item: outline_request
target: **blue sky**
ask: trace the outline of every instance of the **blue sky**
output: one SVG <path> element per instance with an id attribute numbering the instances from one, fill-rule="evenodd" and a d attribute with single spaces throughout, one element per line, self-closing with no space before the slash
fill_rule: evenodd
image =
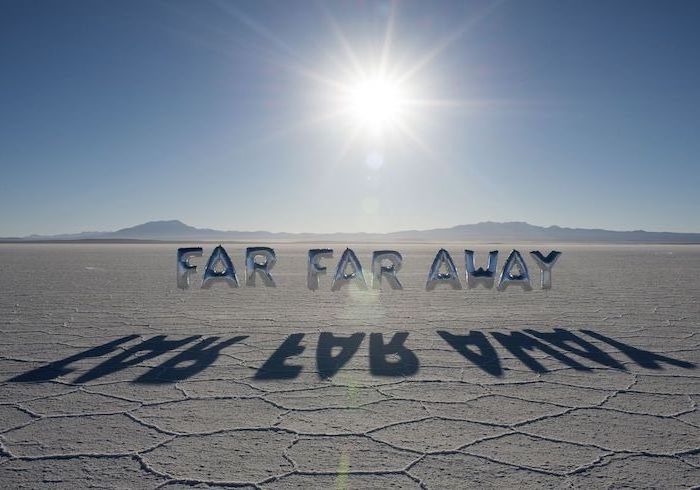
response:
<path id="1" fill-rule="evenodd" d="M 223 229 L 287 231 L 386 231 L 447 226 L 489 220 L 520 220 L 542 225 L 700 232 L 700 31 L 700 2 L 576 1 L 428 2 L 342 1 L 329 3 L 298 1 L 63 1 L 3 0 L 0 9 L 0 236 L 116 229 L 154 219 L 180 219 L 191 225 Z M 404 106 L 394 126 L 373 133 L 353 114 L 346 114 L 345 90 L 356 86 L 359 72 L 371 75 L 384 58 L 388 81 L 405 80 Z"/>

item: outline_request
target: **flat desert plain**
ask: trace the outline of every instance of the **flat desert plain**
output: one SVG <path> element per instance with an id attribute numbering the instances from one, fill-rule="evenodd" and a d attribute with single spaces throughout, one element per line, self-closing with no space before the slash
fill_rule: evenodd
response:
<path id="1" fill-rule="evenodd" d="M 335 259 L 326 262 L 332 270 L 345 244 L 225 244 L 242 279 L 245 246 L 275 246 L 279 261 L 273 270 L 278 287 L 176 289 L 176 244 L 0 244 L 0 486 L 4 488 L 167 488 L 235 486 L 269 488 L 689 488 L 700 484 L 700 246 L 653 246 L 555 245 L 563 254 L 553 272 L 553 290 L 539 290 L 423 290 L 428 269 L 437 250 L 445 245 L 464 275 L 464 248 L 476 249 L 478 263 L 488 250 L 500 249 L 500 266 L 511 248 L 548 251 L 554 247 L 511 244 L 351 244 L 368 272 L 372 249 L 395 248 L 404 254 L 403 291 L 330 291 L 330 276 L 322 277 L 319 291 L 306 289 L 306 250 L 326 246 L 335 248 Z M 201 268 L 214 245 L 204 245 L 204 257 L 194 260 Z M 535 263 L 525 255 L 531 273 L 537 278 Z"/>

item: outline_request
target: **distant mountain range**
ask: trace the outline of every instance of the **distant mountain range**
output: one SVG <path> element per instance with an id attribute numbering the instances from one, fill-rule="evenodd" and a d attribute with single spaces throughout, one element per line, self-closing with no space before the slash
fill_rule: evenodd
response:
<path id="1" fill-rule="evenodd" d="M 279 240 L 289 241 L 338 242 L 392 241 L 405 242 L 411 241 L 426 242 L 456 241 L 471 242 L 574 242 L 597 243 L 650 243 L 669 244 L 700 243 L 700 233 L 649 232 L 640 230 L 630 231 L 614 231 L 599 229 L 566 228 L 557 226 L 541 227 L 522 222 L 489 222 L 426 230 L 413 230 L 384 233 L 278 233 L 263 231 L 226 231 L 196 228 L 176 220 L 154 221 L 110 232 L 88 232 L 48 236 L 34 235 L 18 238 L 4 238 L 0 240 L 7 242 L 76 241 L 168 241 L 187 242 L 232 241 L 260 242 Z"/>

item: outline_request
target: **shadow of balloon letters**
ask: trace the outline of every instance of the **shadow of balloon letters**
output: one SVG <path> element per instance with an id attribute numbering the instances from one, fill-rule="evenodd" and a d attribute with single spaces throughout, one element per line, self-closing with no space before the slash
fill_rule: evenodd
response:
<path id="1" fill-rule="evenodd" d="M 217 360 L 222 350 L 245 340 L 249 336 L 238 336 L 223 340 L 218 337 L 203 338 L 197 335 L 169 341 L 164 335 L 155 336 L 128 347 L 124 345 L 140 336 L 129 335 L 86 350 L 15 376 L 10 382 L 34 382 L 49 381 L 74 372 L 73 364 L 83 360 L 102 357 L 120 350 L 122 351 L 78 376 L 72 383 L 86 383 L 137 365 L 198 341 L 136 378 L 134 382 L 147 384 L 170 383 L 187 379 L 203 371 Z M 666 364 L 688 369 L 695 369 L 694 363 L 638 348 L 590 330 L 582 329 L 581 333 L 597 341 L 598 345 L 569 330 L 557 328 L 545 332 L 528 329 L 506 333 L 494 332 L 489 333 L 500 345 L 533 372 L 544 373 L 548 371 L 539 358 L 530 354 L 537 351 L 578 371 L 589 371 L 593 368 L 579 362 L 574 356 L 614 369 L 626 371 L 626 366 L 599 346 L 603 344 L 613 347 L 642 368 L 660 370 Z M 369 333 L 369 371 L 374 376 L 400 377 L 411 376 L 419 371 L 419 358 L 406 344 L 409 332 L 397 332 L 387 341 L 382 333 Z M 488 374 L 499 377 L 503 376 L 504 371 L 497 351 L 485 333 L 476 330 L 461 335 L 439 329 L 436 333 L 458 353 Z M 354 357 L 366 337 L 365 333 L 339 335 L 329 332 L 320 332 L 316 350 L 316 365 L 319 378 L 331 378 Z M 293 358 L 301 355 L 306 349 L 303 333 L 295 333 L 288 336 L 255 373 L 254 378 L 264 380 L 297 378 L 304 368 L 303 364 Z"/>
<path id="2" fill-rule="evenodd" d="M 416 373 L 419 368 L 419 362 L 416 354 L 404 345 L 409 332 L 397 332 L 386 344 L 382 333 L 371 333 L 369 345 L 369 368 L 371 373 L 376 376 L 409 376 Z M 320 378 L 329 378 L 336 374 L 356 353 L 365 337 L 365 333 L 355 333 L 348 336 L 338 336 L 329 332 L 320 332 L 316 353 L 317 370 Z M 300 344 L 305 334 L 297 333 L 289 336 L 255 374 L 255 379 L 288 379 L 297 377 L 303 369 L 302 365 L 285 363 L 288 358 L 299 355 L 305 350 L 305 346 Z M 339 352 L 333 353 L 336 348 Z"/>
<path id="3" fill-rule="evenodd" d="M 186 379 L 204 370 L 214 362 L 219 357 L 221 350 L 246 339 L 249 336 L 237 336 L 230 339 L 215 343 L 220 337 L 209 337 L 192 346 L 171 358 L 137 378 L 136 382 L 153 384 L 173 382 L 180 380 Z"/>
<path id="4" fill-rule="evenodd" d="M 188 378 L 204 370 L 217 359 L 222 349 L 247 338 L 247 336 L 238 336 L 210 347 L 219 337 L 209 337 L 183 351 L 161 364 L 151 369 L 134 381 L 140 383 L 158 383 L 173 382 Z M 167 340 L 165 335 L 158 335 L 131 346 L 114 356 L 104 361 L 76 378 L 73 382 L 77 384 L 89 382 L 120 371 L 157 357 L 186 345 L 201 337 L 196 335 L 176 340 Z M 19 375 L 9 380 L 15 382 L 32 382 L 49 381 L 68 374 L 76 370 L 69 365 L 82 360 L 107 355 L 118 349 L 123 344 L 139 337 L 138 335 L 130 335 L 87 350 Z"/>
<path id="5" fill-rule="evenodd" d="M 28 371 L 13 378 L 9 381 L 18 382 L 34 382 L 49 381 L 68 374 L 76 369 L 68 367 L 72 364 L 84 359 L 101 357 L 114 352 L 119 346 L 139 337 L 138 335 L 129 335 L 89 349 L 57 361 L 52 362 L 44 366 Z"/>
<path id="6" fill-rule="evenodd" d="M 593 343 L 570 331 L 559 327 L 550 332 L 542 332 L 531 329 L 507 333 L 497 332 L 490 333 L 498 343 L 533 372 L 544 373 L 549 371 L 539 360 L 530 354 L 531 351 L 539 351 L 578 371 L 589 371 L 593 369 L 583 364 L 566 353 L 572 354 L 604 366 L 620 370 L 627 371 L 625 365 Z M 473 331 L 466 335 L 456 335 L 446 331 L 436 332 L 454 349 L 485 372 L 499 377 L 503 375 L 503 370 L 497 353 L 483 332 Z M 615 348 L 641 367 L 658 370 L 663 369 L 662 362 L 687 369 L 693 369 L 697 366 L 691 362 L 673 358 L 635 347 L 605 336 L 594 331 L 582 329 L 582 333 Z"/>

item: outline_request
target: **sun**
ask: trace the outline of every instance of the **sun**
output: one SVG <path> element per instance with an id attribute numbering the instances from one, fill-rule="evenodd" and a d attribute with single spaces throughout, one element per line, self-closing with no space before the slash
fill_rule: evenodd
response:
<path id="1" fill-rule="evenodd" d="M 400 123 L 405 114 L 408 98 L 406 93 L 398 82 L 383 76 L 363 78 L 346 86 L 344 100 L 345 110 L 359 127 L 375 132 L 381 132 Z"/>

